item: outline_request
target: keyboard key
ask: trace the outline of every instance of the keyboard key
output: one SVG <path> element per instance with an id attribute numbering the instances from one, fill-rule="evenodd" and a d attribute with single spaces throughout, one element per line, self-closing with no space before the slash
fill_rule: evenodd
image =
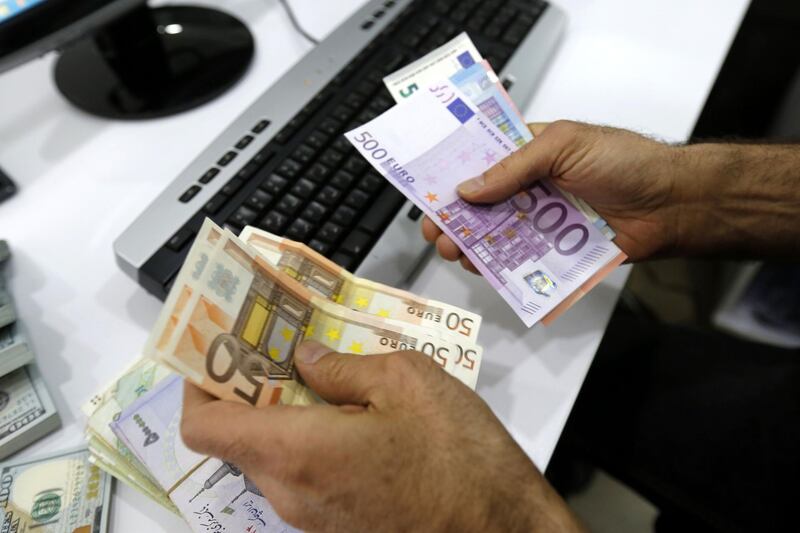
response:
<path id="1" fill-rule="evenodd" d="M 407 214 L 407 216 L 410 220 L 414 221 L 418 221 L 421 217 L 423 215 L 423 211 L 416 206 L 412 206 L 412 207 Z"/>
<path id="2" fill-rule="evenodd" d="M 313 148 L 318 149 L 322 149 L 326 145 L 330 138 L 330 136 L 322 132 L 318 131 L 313 131 L 306 139 L 306 143 Z"/>
<path id="3" fill-rule="evenodd" d="M 326 216 L 329 211 L 328 207 L 318 202 L 314 201 L 309 204 L 303 211 L 301 215 L 301 218 L 317 223 L 321 222 L 324 217 Z"/>
<path id="4" fill-rule="evenodd" d="M 386 182 L 382 177 L 370 171 L 361 178 L 357 187 L 371 195 L 376 193 L 385 186 Z"/>
<path id="5" fill-rule="evenodd" d="M 260 212 L 265 210 L 272 201 L 274 196 L 260 189 L 257 189 L 252 192 L 250 196 L 246 199 L 245 204 Z"/>
<path id="6" fill-rule="evenodd" d="M 287 194 L 276 204 L 276 209 L 290 217 L 296 214 L 302 205 L 303 202 L 302 199 L 295 196 L 291 194 Z"/>
<path id="7" fill-rule="evenodd" d="M 301 198 L 306 199 L 310 198 L 317 186 L 314 182 L 305 178 L 301 178 L 291 189 L 291 193 Z"/>
<path id="8" fill-rule="evenodd" d="M 355 114 L 355 110 L 349 106 L 344 104 L 340 104 L 331 112 L 330 116 L 344 123 L 349 122 Z"/>
<path id="9" fill-rule="evenodd" d="M 369 196 L 362 191 L 357 189 L 350 192 L 345 200 L 345 205 L 349 206 L 355 209 L 364 209 L 366 205 L 369 200 Z"/>
<path id="10" fill-rule="evenodd" d="M 347 227 L 351 226 L 354 223 L 357 216 L 357 211 L 349 207 L 343 205 L 338 207 L 332 216 L 331 221 L 339 225 Z"/>
<path id="11" fill-rule="evenodd" d="M 219 169 L 214 167 L 208 170 L 198 181 L 203 184 L 207 184 L 211 182 L 219 173 Z"/>
<path id="12" fill-rule="evenodd" d="M 296 161 L 303 165 L 310 163 L 316 156 L 316 151 L 312 148 L 306 145 L 301 145 L 292 153 L 291 158 Z"/>
<path id="13" fill-rule="evenodd" d="M 332 136 L 337 134 L 341 128 L 343 122 L 337 120 L 332 118 L 328 118 L 323 120 L 319 127 L 319 130 L 327 134 Z"/>
<path id="14" fill-rule="evenodd" d="M 264 166 L 264 165 L 275 156 L 274 152 L 269 151 L 266 149 L 262 149 L 253 157 L 251 161 L 260 167 Z"/>
<path id="15" fill-rule="evenodd" d="M 263 230 L 275 234 L 280 234 L 288 221 L 288 217 L 276 211 L 271 211 L 258 222 L 257 226 Z"/>
<path id="16" fill-rule="evenodd" d="M 365 232 L 358 229 L 349 234 L 341 246 L 340 250 L 358 257 L 366 253 L 371 246 L 372 236 Z"/>
<path id="17" fill-rule="evenodd" d="M 304 242 L 308 239 L 315 228 L 314 224 L 298 217 L 290 226 L 285 235 L 288 238 L 297 241 Z"/>
<path id="18" fill-rule="evenodd" d="M 331 171 L 329 167 L 321 163 L 315 163 L 311 168 L 306 171 L 305 177 L 317 183 L 321 183 L 325 181 Z"/>
<path id="19" fill-rule="evenodd" d="M 371 205 L 359 222 L 359 228 L 374 235 L 380 234 L 389 224 L 405 201 L 405 197 L 398 191 L 395 188 L 391 187 L 385 189 L 376 199 Z"/>
<path id="20" fill-rule="evenodd" d="M 367 103 L 367 98 L 355 92 L 350 92 L 343 102 L 352 108 L 356 109 L 360 109 Z"/>
<path id="21" fill-rule="evenodd" d="M 203 188 L 198 185 L 194 185 L 190 187 L 180 196 L 179 201 L 183 203 L 187 203 L 191 201 Z"/>
<path id="22" fill-rule="evenodd" d="M 316 194 L 316 200 L 325 205 L 332 206 L 338 202 L 342 195 L 342 192 L 334 187 L 330 186 L 326 186 Z"/>
<path id="23" fill-rule="evenodd" d="M 270 121 L 266 120 L 262 120 L 260 121 L 254 125 L 251 131 L 257 134 L 262 132 L 263 131 L 270 125 Z"/>
<path id="24" fill-rule="evenodd" d="M 312 239 L 308 244 L 310 248 L 323 255 L 327 255 L 333 247 L 329 244 L 316 239 Z"/>
<path id="25" fill-rule="evenodd" d="M 217 163 L 220 166 L 226 166 L 237 157 L 237 153 L 233 151 L 228 151 L 225 155 L 221 157 Z"/>
<path id="26" fill-rule="evenodd" d="M 221 190 L 222 193 L 231 196 L 237 192 L 244 185 L 244 181 L 238 178 L 233 178 L 225 184 Z"/>
<path id="27" fill-rule="evenodd" d="M 355 154 L 349 157 L 342 168 L 346 171 L 357 177 L 361 176 L 366 170 L 368 165 L 367 163 L 360 154 Z"/>
<path id="28" fill-rule="evenodd" d="M 347 155 L 355 151 L 355 150 L 351 143 L 347 139 L 344 135 L 338 135 L 331 146 L 333 148 Z"/>
<path id="29" fill-rule="evenodd" d="M 242 150 L 246 148 L 254 139 L 254 137 L 250 135 L 246 135 L 240 139 L 235 146 L 237 149 Z"/>
<path id="30" fill-rule="evenodd" d="M 249 162 L 242 167 L 236 174 L 235 176 L 240 179 L 244 180 L 248 180 L 256 173 L 260 166 L 252 162 Z"/>
<path id="31" fill-rule="evenodd" d="M 219 211 L 225 204 L 229 198 L 228 196 L 220 192 L 216 194 L 207 202 L 203 208 L 203 211 L 208 215 L 213 215 L 219 212 Z"/>
<path id="32" fill-rule="evenodd" d="M 284 160 L 276 171 L 276 173 L 284 177 L 289 178 L 293 178 L 297 177 L 302 169 L 302 165 L 299 163 L 289 158 Z"/>
<path id="33" fill-rule="evenodd" d="M 352 256 L 341 252 L 337 252 L 332 255 L 330 259 L 334 262 L 339 265 L 344 269 L 352 271 L 352 270 L 356 263 L 356 259 Z"/>
<path id="34" fill-rule="evenodd" d="M 337 167 L 341 163 L 345 156 L 340 152 L 331 148 L 324 152 L 320 158 L 320 162 L 332 168 Z"/>
<path id="35" fill-rule="evenodd" d="M 273 174 L 268 178 L 261 184 L 259 188 L 270 194 L 276 196 L 280 194 L 283 189 L 288 185 L 288 180 L 276 174 Z"/>
<path id="36" fill-rule="evenodd" d="M 356 180 L 354 176 L 350 173 L 344 170 L 340 170 L 335 173 L 332 177 L 329 183 L 335 187 L 341 190 L 346 190 L 350 188 Z"/>
<path id="37" fill-rule="evenodd" d="M 173 235 L 166 244 L 166 247 L 174 251 L 179 251 L 194 237 L 194 233 L 191 229 L 187 228 L 183 228 Z"/>
<path id="38" fill-rule="evenodd" d="M 253 224 L 256 220 L 258 216 L 258 212 L 246 206 L 240 206 L 232 216 L 228 218 L 227 222 L 239 226 L 245 226 Z"/>
<path id="39" fill-rule="evenodd" d="M 330 244 L 336 244 L 344 234 L 344 228 L 332 222 L 326 222 L 317 234 L 315 238 Z"/>

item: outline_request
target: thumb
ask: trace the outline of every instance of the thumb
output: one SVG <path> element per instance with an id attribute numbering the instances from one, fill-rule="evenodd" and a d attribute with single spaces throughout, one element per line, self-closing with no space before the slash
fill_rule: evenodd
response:
<path id="1" fill-rule="evenodd" d="M 537 180 L 551 176 L 553 168 L 559 157 L 570 145 L 565 141 L 569 137 L 558 134 L 574 124 L 561 121 L 551 124 L 531 124 L 530 129 L 538 137 L 504 159 L 478 177 L 465 181 L 458 186 L 458 193 L 465 200 L 472 203 L 497 203 L 505 200 L 517 193 L 528 188 Z"/>
<path id="2" fill-rule="evenodd" d="M 298 369 L 306 384 L 326 401 L 335 404 L 352 404 L 365 406 L 373 403 L 375 387 L 381 383 L 383 373 L 377 363 L 384 358 L 377 356 L 362 356 L 337 353 L 320 343 L 313 341 L 305 341 L 296 348 L 294 358 Z"/>

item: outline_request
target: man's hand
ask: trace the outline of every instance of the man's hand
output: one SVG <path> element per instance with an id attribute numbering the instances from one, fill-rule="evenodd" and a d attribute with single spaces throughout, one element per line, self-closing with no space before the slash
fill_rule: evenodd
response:
<path id="1" fill-rule="evenodd" d="M 479 397 L 436 366 L 430 359 L 417 352 L 401 352 L 388 355 L 358 356 L 333 353 L 320 344 L 308 342 L 297 349 L 295 359 L 306 384 L 331 404 L 306 407 L 273 406 L 259 410 L 246 405 L 216 400 L 186 382 L 182 428 L 183 439 L 191 449 L 235 463 L 260 489 L 281 517 L 297 528 L 314 531 L 574 531 L 581 528 L 561 500 Z"/>
<path id="2" fill-rule="evenodd" d="M 677 237 L 680 204 L 674 194 L 675 165 L 677 160 L 676 149 L 627 131 L 559 120 L 551 124 L 531 125 L 536 139 L 502 161 L 482 175 L 459 185 L 459 195 L 469 202 L 490 204 L 500 202 L 529 187 L 539 179 L 550 178 L 554 184 L 585 200 L 604 218 L 617 233 L 616 244 L 633 260 L 640 260 L 671 248 Z M 426 218 L 423 224 L 423 233 L 428 242 L 435 242 L 440 255 L 447 260 L 460 260 L 467 269 L 477 272 L 457 247 L 431 220 Z"/>

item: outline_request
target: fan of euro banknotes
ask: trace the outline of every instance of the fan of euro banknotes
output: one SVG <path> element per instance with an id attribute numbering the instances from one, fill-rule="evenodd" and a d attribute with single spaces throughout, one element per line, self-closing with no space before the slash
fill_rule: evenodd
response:
<path id="1" fill-rule="evenodd" d="M 83 407 L 88 419 L 86 435 L 93 463 L 183 517 L 193 530 L 289 531 L 257 488 L 234 465 L 191 452 L 180 440 L 181 387 L 185 379 L 220 398 L 262 406 L 281 404 L 306 405 L 321 401 L 302 381 L 294 365 L 293 352 L 302 340 L 313 339 L 337 351 L 358 354 L 379 354 L 409 349 L 424 353 L 467 386 L 475 389 L 484 352 L 477 342 L 482 317 L 472 312 L 355 276 L 304 245 L 247 226 L 238 236 L 206 219 L 178 275 L 139 360 Z M 491 68 L 466 35 L 462 35 L 384 80 L 399 105 L 346 135 L 370 163 L 442 228 L 460 247 L 527 325 L 553 319 L 625 258 L 612 241 L 615 233 L 589 206 L 545 181 L 499 205 L 488 207 L 466 205 L 454 192 L 459 182 L 478 175 L 534 138 Z"/>

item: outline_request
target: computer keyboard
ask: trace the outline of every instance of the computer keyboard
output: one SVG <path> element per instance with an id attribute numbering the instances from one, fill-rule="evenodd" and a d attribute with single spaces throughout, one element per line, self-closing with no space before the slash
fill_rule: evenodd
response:
<path id="1" fill-rule="evenodd" d="M 188 186 L 176 199 L 178 203 L 189 204 L 206 188 L 226 180 L 144 265 L 137 265 L 139 282 L 163 298 L 203 220 L 207 217 L 237 233 L 247 224 L 304 243 L 350 271 L 356 270 L 406 202 L 405 198 L 368 165 L 342 134 L 376 117 L 395 104 L 381 79 L 466 30 L 479 50 L 499 73 L 548 8 L 543 0 L 440 0 L 411 2 L 399 13 L 393 13 L 394 18 L 278 131 L 264 138 L 272 123 L 268 118 L 253 116 L 249 131 L 243 132 L 206 167 L 197 172 L 195 183 Z M 371 2 L 379 7 L 360 26 L 367 31 L 400 2 Z M 411 207 L 406 216 L 414 221 L 422 215 L 419 210 Z M 261 146 L 253 155 L 245 158 L 243 153 L 254 146 Z"/>

